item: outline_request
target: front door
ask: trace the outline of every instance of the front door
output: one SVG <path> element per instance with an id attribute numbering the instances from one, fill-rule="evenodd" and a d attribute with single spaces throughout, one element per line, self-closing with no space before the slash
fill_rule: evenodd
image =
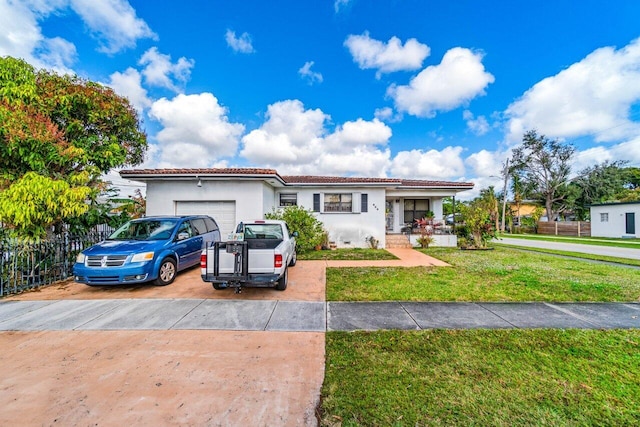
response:
<path id="1" fill-rule="evenodd" d="M 635 234 L 635 212 L 625 213 L 626 225 L 626 234 L 630 234 L 633 235 Z"/>
<path id="2" fill-rule="evenodd" d="M 386 200 L 385 203 L 385 208 L 386 230 L 388 231 L 393 231 L 394 225 L 393 201 L 391 200 Z"/>

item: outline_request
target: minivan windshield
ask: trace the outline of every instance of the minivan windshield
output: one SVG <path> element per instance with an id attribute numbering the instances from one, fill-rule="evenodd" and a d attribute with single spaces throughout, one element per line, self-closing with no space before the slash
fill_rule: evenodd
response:
<path id="1" fill-rule="evenodd" d="M 107 240 L 166 240 L 170 238 L 177 223 L 177 219 L 143 219 L 130 221 L 122 226 L 109 236 Z"/>

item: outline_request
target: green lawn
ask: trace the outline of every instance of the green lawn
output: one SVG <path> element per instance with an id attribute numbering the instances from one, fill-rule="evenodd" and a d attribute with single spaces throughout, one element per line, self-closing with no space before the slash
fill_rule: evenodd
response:
<path id="1" fill-rule="evenodd" d="M 640 331 L 556 330 L 479 330 L 459 331 L 429 330 L 416 332 L 399 331 L 363 332 L 327 332 L 325 381 L 322 390 L 321 418 L 323 426 L 441 426 L 527 426 L 531 425 L 570 426 L 640 425 Z"/>
<path id="2" fill-rule="evenodd" d="M 351 249 L 343 249 L 325 250 L 305 252 L 298 255 L 298 260 L 396 260 L 396 257 L 384 249 L 368 249 L 355 248 Z"/>
<path id="3" fill-rule="evenodd" d="M 412 301 L 640 301 L 640 270 L 562 258 L 550 255 L 499 247 L 490 251 L 463 251 L 453 248 L 431 248 L 424 252 L 453 265 L 451 267 L 377 268 L 327 268 L 327 301 L 385 301 L 389 300 Z"/>

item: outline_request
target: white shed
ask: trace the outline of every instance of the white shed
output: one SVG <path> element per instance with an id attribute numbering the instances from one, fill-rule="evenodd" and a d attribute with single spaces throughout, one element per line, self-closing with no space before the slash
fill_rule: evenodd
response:
<path id="1" fill-rule="evenodd" d="M 591 220 L 591 235 L 594 237 L 635 238 L 640 228 L 640 202 L 623 202 L 619 203 L 608 203 L 593 205 L 590 206 Z"/>

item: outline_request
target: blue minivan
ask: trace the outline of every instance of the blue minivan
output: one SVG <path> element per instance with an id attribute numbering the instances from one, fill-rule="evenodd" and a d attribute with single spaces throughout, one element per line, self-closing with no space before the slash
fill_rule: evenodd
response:
<path id="1" fill-rule="evenodd" d="M 93 286 L 100 285 L 117 285 L 150 282 L 162 286 L 172 283 L 176 276 L 177 272 L 199 264 L 201 250 L 220 239 L 219 227 L 212 217 L 201 215 L 174 217 L 149 217 L 132 220 L 120 227 L 105 240 L 85 250 L 78 254 L 73 270 L 75 281 Z"/>

